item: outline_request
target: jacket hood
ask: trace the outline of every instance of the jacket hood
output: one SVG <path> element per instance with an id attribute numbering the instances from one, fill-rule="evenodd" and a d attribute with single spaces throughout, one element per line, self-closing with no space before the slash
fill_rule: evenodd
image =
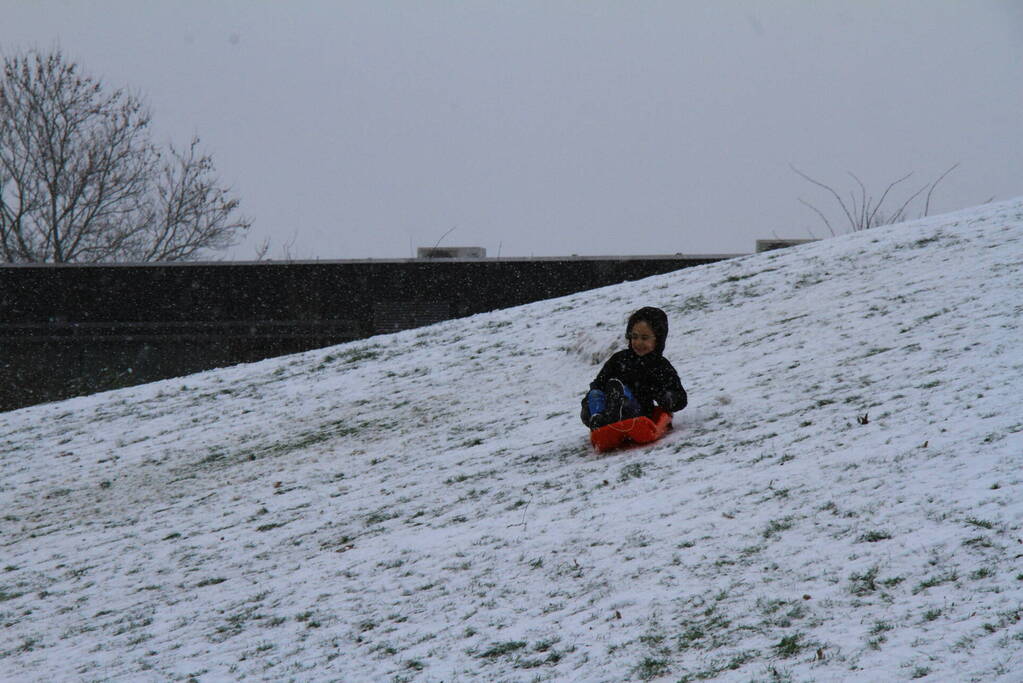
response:
<path id="1" fill-rule="evenodd" d="M 632 314 L 628 319 L 626 334 L 629 334 L 636 323 L 642 321 L 648 324 L 656 336 L 656 344 L 655 353 L 662 356 L 664 350 L 669 327 L 667 317 L 663 310 L 655 307 L 643 307 Z"/>

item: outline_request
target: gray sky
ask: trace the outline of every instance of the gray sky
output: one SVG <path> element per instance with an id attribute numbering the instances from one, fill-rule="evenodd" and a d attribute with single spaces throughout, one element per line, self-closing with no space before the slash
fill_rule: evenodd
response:
<path id="1" fill-rule="evenodd" d="M 1023 3 L 1013 0 L 693 0 L 316 1 L 223 0 L 0 0 L 0 47 L 6 55 L 28 47 L 58 47 L 109 86 L 128 86 L 146 95 L 159 139 L 182 144 L 197 133 L 254 224 L 248 239 L 226 255 L 251 260 L 261 240 L 271 238 L 271 258 L 407 258 L 416 246 L 455 245 L 483 246 L 494 256 L 748 252 L 757 238 L 827 236 L 828 230 L 800 198 L 815 204 L 842 226 L 836 203 L 790 170 L 790 164 L 846 193 L 854 188 L 851 170 L 878 196 L 891 181 L 912 171 L 898 196 L 905 197 L 957 162 L 962 165 L 937 188 L 931 214 L 1023 194 Z"/>

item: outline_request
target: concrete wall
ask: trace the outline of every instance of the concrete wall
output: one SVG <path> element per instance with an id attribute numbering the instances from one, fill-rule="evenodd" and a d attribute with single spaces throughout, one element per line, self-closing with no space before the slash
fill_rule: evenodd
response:
<path id="1" fill-rule="evenodd" d="M 729 258 L 730 254 L 690 257 L 568 257 L 564 258 L 359 261 L 279 263 L 217 263 L 136 265 L 0 266 L 0 411 L 285 354 L 550 298 Z"/>

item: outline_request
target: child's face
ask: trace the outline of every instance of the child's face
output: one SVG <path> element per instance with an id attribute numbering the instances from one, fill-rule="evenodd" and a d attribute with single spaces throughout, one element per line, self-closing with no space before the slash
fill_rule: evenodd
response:
<path id="1" fill-rule="evenodd" d="M 640 356 L 644 356 L 655 350 L 656 346 L 656 338 L 652 329 L 648 323 L 644 321 L 637 321 L 630 330 L 629 335 L 629 340 L 630 346 L 634 353 Z"/>

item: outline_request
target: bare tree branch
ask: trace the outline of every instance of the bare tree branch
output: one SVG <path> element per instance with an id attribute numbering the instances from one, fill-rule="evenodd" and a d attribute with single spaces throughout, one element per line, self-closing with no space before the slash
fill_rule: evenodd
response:
<path id="1" fill-rule="evenodd" d="M 910 203 L 920 195 L 927 186 L 925 185 L 908 197 L 896 212 L 888 219 L 887 223 L 890 224 L 904 221 L 906 211 Z"/>
<path id="2" fill-rule="evenodd" d="M 800 202 L 818 214 L 829 230 L 832 236 L 836 235 L 835 231 L 832 227 L 826 216 L 815 206 L 809 203 L 802 199 L 799 199 Z"/>
<path id="3" fill-rule="evenodd" d="M 203 251 L 226 248 L 251 225 L 248 220 L 234 216 L 239 202 L 217 183 L 211 158 L 199 152 L 196 138 L 184 153 L 172 148 L 165 154 L 152 143 L 149 135 L 150 113 L 140 98 L 123 90 L 106 91 L 100 82 L 79 72 L 78 66 L 57 51 L 46 54 L 35 51 L 4 59 L 0 86 L 0 257 L 7 262 L 89 262 L 139 260 L 179 260 L 195 258 Z"/>
<path id="4" fill-rule="evenodd" d="M 958 162 L 954 164 L 937 178 L 931 185 L 926 196 L 926 198 L 923 216 L 929 215 L 929 208 L 932 194 L 939 183 L 961 164 Z"/>
<path id="5" fill-rule="evenodd" d="M 904 176 L 896 180 L 889 184 L 876 204 L 870 213 L 869 217 L 865 217 L 864 222 L 860 224 L 867 229 L 876 226 L 875 218 L 880 210 L 889 194 L 894 187 L 906 180 L 912 176 L 912 171 Z M 900 209 L 894 216 L 896 219 L 901 218 L 902 210 Z"/>
<path id="6" fill-rule="evenodd" d="M 851 224 L 856 224 L 849 210 L 839 194 L 832 188 L 808 176 L 794 166 L 790 164 L 790 168 L 801 177 L 813 184 L 826 190 L 834 196 Z"/>
<path id="7" fill-rule="evenodd" d="M 790 164 L 790 168 L 803 179 L 816 186 L 823 189 L 834 198 L 849 224 L 850 230 L 854 232 L 899 222 L 905 220 L 908 207 L 926 190 L 928 191 L 922 216 L 928 215 L 931 196 L 938 184 L 957 167 L 958 163 L 945 171 L 932 183 L 926 184 L 908 196 L 893 213 L 887 213 L 884 208 L 898 186 L 911 177 L 913 173 L 909 173 L 888 184 L 878 199 L 874 199 L 861 179 L 853 172 L 847 172 L 856 184 L 857 188 L 849 192 L 848 204 L 835 188 L 815 179 Z M 814 205 L 800 198 L 798 201 L 813 210 L 834 236 L 835 232 L 825 213 Z"/>

